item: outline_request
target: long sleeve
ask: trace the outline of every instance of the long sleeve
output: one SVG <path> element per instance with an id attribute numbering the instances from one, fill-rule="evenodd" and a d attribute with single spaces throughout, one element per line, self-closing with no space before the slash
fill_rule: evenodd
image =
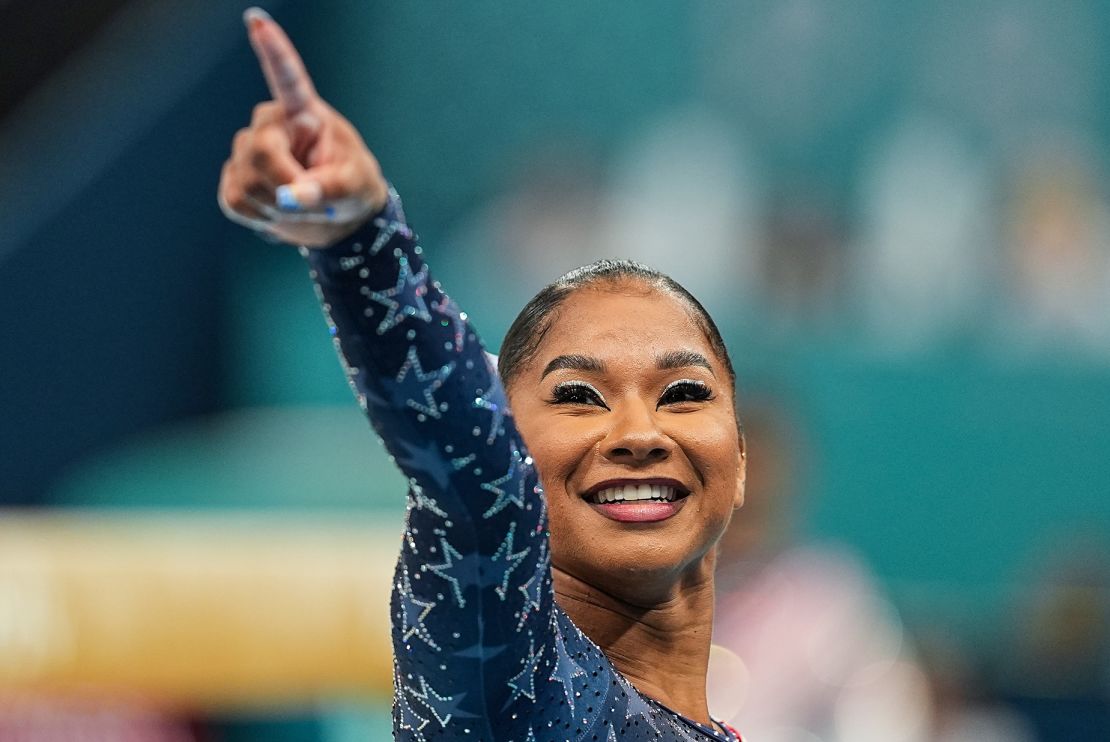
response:
<path id="1" fill-rule="evenodd" d="M 407 518 L 392 603 L 396 674 L 395 727 L 400 738 L 451 738 L 494 739 L 513 739 L 511 706 L 535 702 L 537 684 L 548 677 L 554 645 L 553 610 L 545 511 L 535 471 L 514 427 L 498 375 L 466 317 L 430 276 L 414 234 L 407 225 L 395 195 L 386 210 L 358 233 L 330 249 L 305 252 L 348 378 L 358 401 L 410 482 Z"/>
<path id="2" fill-rule="evenodd" d="M 408 508 L 391 603 L 395 664 L 394 733 L 397 740 L 481 740 L 485 742 L 532 742 L 552 740 L 734 740 L 735 736 L 689 721 L 639 693 L 555 603 L 552 587 L 546 509 L 534 466 L 514 426 L 497 372 L 462 311 L 431 278 L 395 194 L 384 211 L 335 247 L 304 252 L 352 391 L 398 465 L 409 478 Z"/>

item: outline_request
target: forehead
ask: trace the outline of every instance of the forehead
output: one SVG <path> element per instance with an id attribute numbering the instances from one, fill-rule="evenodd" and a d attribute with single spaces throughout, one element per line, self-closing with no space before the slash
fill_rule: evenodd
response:
<path id="1" fill-rule="evenodd" d="M 580 288 L 570 294 L 553 314 L 546 333 L 537 350 L 535 362 L 546 363 L 546 359 L 563 354 L 586 354 L 610 363 L 654 363 L 658 354 L 678 350 L 695 350 L 716 364 L 717 360 L 704 331 L 687 302 L 670 292 L 642 282 L 624 282 Z"/>

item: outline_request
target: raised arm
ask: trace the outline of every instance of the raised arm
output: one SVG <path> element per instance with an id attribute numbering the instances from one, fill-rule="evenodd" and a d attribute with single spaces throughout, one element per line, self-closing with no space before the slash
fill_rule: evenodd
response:
<path id="1" fill-rule="evenodd" d="M 496 370 L 458 306 L 433 281 L 395 194 L 391 194 L 373 157 L 351 125 L 319 98 L 295 50 L 279 27 L 262 14 L 248 12 L 250 35 L 275 99 L 256 107 L 252 125 L 238 134 L 220 184 L 221 204 L 233 219 L 276 238 L 321 249 L 304 250 L 349 382 L 379 435 L 410 480 L 409 508 L 392 603 L 396 671 L 395 728 L 398 738 L 522 739 L 558 656 L 545 513 L 534 468 L 516 432 Z"/>

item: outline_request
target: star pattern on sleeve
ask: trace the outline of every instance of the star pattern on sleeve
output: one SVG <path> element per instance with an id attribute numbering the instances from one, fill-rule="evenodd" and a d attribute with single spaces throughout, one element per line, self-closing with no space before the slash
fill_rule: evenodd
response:
<path id="1" fill-rule="evenodd" d="M 415 509 L 428 511 L 442 518 L 447 518 L 448 514 L 440 508 L 435 499 L 427 495 L 422 487 L 414 480 L 409 479 L 410 491 L 410 501 Z"/>
<path id="2" fill-rule="evenodd" d="M 440 538 L 440 547 L 444 560 L 442 564 L 421 566 L 445 580 L 450 584 L 453 596 L 459 608 L 465 608 L 466 604 L 464 593 L 465 589 L 472 585 L 480 584 L 476 578 L 477 566 L 476 562 L 482 558 L 473 553 L 461 554 L 444 538 Z"/>
<path id="3" fill-rule="evenodd" d="M 541 660 L 543 645 L 537 653 L 533 639 L 529 639 L 529 654 L 522 659 L 522 668 L 519 673 L 508 680 L 507 684 L 513 691 L 505 706 L 507 708 L 520 697 L 526 697 L 535 702 L 536 697 L 535 686 L 535 677 Z"/>
<path id="4" fill-rule="evenodd" d="M 505 651 L 506 645 L 486 645 L 477 643 L 456 652 L 452 655 L 460 658 L 488 660 L 496 657 Z"/>
<path id="5" fill-rule="evenodd" d="M 428 725 L 429 720 L 419 715 L 412 707 L 404 692 L 405 684 L 398 678 L 395 682 L 395 687 L 399 690 L 395 695 L 397 718 L 397 725 L 400 730 L 410 732 L 412 739 L 418 742 L 426 742 L 426 738 L 423 733 L 424 728 Z"/>
<path id="6" fill-rule="evenodd" d="M 488 482 L 480 484 L 480 488 L 494 494 L 495 500 L 488 510 L 484 512 L 482 517 L 488 519 L 511 504 L 523 509 L 528 476 L 532 466 L 532 461 L 530 457 L 524 457 L 521 453 L 518 446 L 513 444 L 508 469 L 504 475 Z"/>
<path id="7" fill-rule="evenodd" d="M 455 353 L 462 352 L 468 328 L 467 324 L 468 316 L 466 312 L 462 311 L 454 300 L 443 293 L 441 301 L 431 303 L 431 308 L 445 318 L 444 325 L 451 324 Z"/>
<path id="8" fill-rule="evenodd" d="M 403 221 L 379 217 L 373 220 L 374 225 L 379 231 L 374 241 L 370 246 L 368 251 L 370 256 L 376 256 L 381 249 L 385 247 L 395 234 L 400 234 L 404 237 L 409 238 L 413 235 L 410 229 Z"/>
<path id="9" fill-rule="evenodd" d="M 427 708 L 442 728 L 446 726 L 454 716 L 462 716 L 471 717 L 474 715 L 459 711 L 459 707 L 467 692 L 447 696 L 439 694 L 427 681 L 424 676 L 418 676 L 419 689 L 410 687 L 409 694 Z"/>
<path id="10" fill-rule="evenodd" d="M 478 457 L 473 452 L 465 456 L 452 458 L 451 461 L 452 467 L 457 471 L 461 470 L 474 461 Z"/>
<path id="11" fill-rule="evenodd" d="M 415 410 L 419 413 L 437 419 L 442 416 L 439 404 L 433 395 L 441 387 L 455 368 L 455 362 L 451 361 L 438 368 L 426 372 L 419 359 L 415 346 L 409 346 L 403 363 L 394 379 L 384 380 L 394 401 Z"/>
<path id="12" fill-rule="evenodd" d="M 499 385 L 496 385 L 479 396 L 474 400 L 473 405 L 476 409 L 483 409 L 491 412 L 491 420 L 489 432 L 486 438 L 487 444 L 492 444 L 503 429 L 503 423 L 507 410 L 504 395 Z"/>
<path id="13" fill-rule="evenodd" d="M 546 578 L 548 574 L 547 547 L 547 540 L 542 540 L 539 546 L 540 552 L 536 570 L 531 577 L 517 588 L 524 597 L 524 603 L 522 607 L 520 619 L 517 626 L 517 631 L 521 630 L 532 612 L 537 611 L 541 608 L 543 592 L 545 588 Z"/>
<path id="14" fill-rule="evenodd" d="M 513 542 L 516 529 L 516 523 L 512 521 L 504 539 L 497 550 L 484 565 L 483 572 L 488 572 L 491 582 L 495 582 L 495 591 L 503 602 L 509 593 L 509 582 L 512 573 L 531 550 L 531 547 L 526 547 L 522 551 L 513 553 Z"/>
<path id="15" fill-rule="evenodd" d="M 423 641 L 434 650 L 439 651 L 440 647 L 435 641 L 425 624 L 425 620 L 438 603 L 421 600 L 414 595 L 407 570 L 402 573 L 400 591 L 402 640 L 406 641 L 415 636 Z"/>
<path id="16" fill-rule="evenodd" d="M 428 275 L 426 267 L 413 274 L 406 258 L 400 258 L 398 276 L 395 285 L 388 289 L 376 291 L 368 290 L 366 296 L 386 307 L 387 311 L 385 318 L 378 324 L 377 333 L 382 336 L 388 331 L 397 326 L 407 318 L 414 317 L 425 322 L 431 322 L 432 318 L 424 298 L 427 292 L 427 279 Z"/>
<path id="17" fill-rule="evenodd" d="M 412 443 L 403 439 L 397 439 L 397 450 L 395 454 L 398 463 L 405 468 L 423 472 L 434 484 L 439 493 L 445 492 L 448 487 L 453 468 L 439 452 L 435 442 L 429 442 L 421 444 Z M 447 515 L 437 508 L 436 512 L 443 517 Z M 426 502 L 436 503 L 431 498 L 426 498 Z"/>

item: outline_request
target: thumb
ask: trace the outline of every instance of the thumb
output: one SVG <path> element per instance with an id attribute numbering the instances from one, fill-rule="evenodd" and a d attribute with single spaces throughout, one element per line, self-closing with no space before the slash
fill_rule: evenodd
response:
<path id="1" fill-rule="evenodd" d="M 275 191 L 275 200 L 280 210 L 293 212 L 318 208 L 323 200 L 323 190 L 319 182 L 314 179 L 302 175 L 292 182 L 278 187 Z"/>

